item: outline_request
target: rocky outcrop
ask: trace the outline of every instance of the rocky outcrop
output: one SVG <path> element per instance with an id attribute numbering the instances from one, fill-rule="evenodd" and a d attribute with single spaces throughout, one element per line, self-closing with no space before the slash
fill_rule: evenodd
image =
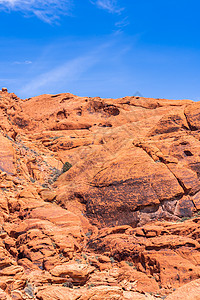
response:
<path id="1" fill-rule="evenodd" d="M 200 280 L 198 279 L 197 279 L 183 286 L 178 289 L 173 293 L 166 298 L 168 300 L 179 300 L 183 299 L 188 300 L 193 299 L 197 300 L 200 299 Z"/>
<path id="2" fill-rule="evenodd" d="M 126 97 L 118 99 L 104 99 L 75 96 L 71 94 L 45 95 L 23 100 L 4 89 L 0 94 L 0 196 L 0 299 L 84 299 L 178 299 L 183 295 L 187 296 L 192 291 L 192 299 L 198 299 L 198 284 L 200 276 L 199 258 L 200 240 L 199 224 L 200 220 L 200 142 L 199 123 L 200 115 L 199 104 L 188 100 L 180 101 L 134 97 Z"/>

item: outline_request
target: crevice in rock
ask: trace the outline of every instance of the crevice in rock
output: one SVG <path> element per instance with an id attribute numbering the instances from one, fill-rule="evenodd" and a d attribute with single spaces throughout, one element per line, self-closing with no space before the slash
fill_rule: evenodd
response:
<path id="1" fill-rule="evenodd" d="M 194 191 L 195 192 L 190 192 L 189 195 L 192 196 L 196 195 L 199 191 L 200 193 L 200 188 Z"/>
<path id="2" fill-rule="evenodd" d="M 78 197 L 79 202 L 83 204 L 86 204 L 87 202 L 87 200 L 85 199 L 83 195 L 77 192 L 75 192 L 74 195 L 77 199 Z"/>
<path id="3" fill-rule="evenodd" d="M 185 196 L 189 195 L 189 194 L 191 190 L 191 188 L 189 189 L 187 189 L 182 181 L 171 171 L 171 172 L 175 177 L 177 180 L 179 184 L 182 188 L 184 190 L 184 194 Z"/>
<path id="4" fill-rule="evenodd" d="M 184 154 L 187 156 L 192 156 L 194 155 L 190 152 L 192 151 L 186 150 L 185 149 Z"/>
<path id="5" fill-rule="evenodd" d="M 120 104 L 124 105 L 122 104 L 127 104 L 134 107 L 137 107 L 149 110 L 153 110 L 162 106 L 159 105 L 155 106 L 150 107 L 152 106 L 150 106 L 148 107 L 143 105 L 139 105 L 132 103 L 131 104 L 130 101 L 125 102 L 127 103 L 119 103 Z M 126 102 L 130 102 L 128 103 Z"/>
<path id="6" fill-rule="evenodd" d="M 158 155 L 158 157 L 161 163 L 162 163 L 167 167 L 170 172 L 176 179 L 183 190 L 185 195 L 188 195 L 191 189 L 187 189 L 184 184 L 174 173 L 168 166 L 168 165 L 164 157 L 164 155 L 160 149 L 158 147 L 158 150 L 162 153 L 162 157 L 161 155 Z M 143 147 L 142 143 L 135 146 L 140 148 L 148 154 L 150 158 L 151 158 L 155 161 L 151 153 L 151 151 L 149 151 L 144 147 Z M 158 200 L 162 201 L 161 199 Z"/>
<path id="7" fill-rule="evenodd" d="M 113 186 L 117 186 L 125 184 L 129 184 L 130 182 L 130 186 L 133 181 L 133 180 L 132 178 L 129 178 L 125 180 L 115 181 L 114 181 L 110 183 L 100 184 L 94 184 L 90 183 L 90 184 L 92 187 L 101 188 L 109 187 Z M 136 182 L 139 180 L 135 180 L 134 182 Z"/>
<path id="8" fill-rule="evenodd" d="M 184 110 L 184 115 L 189 128 L 191 131 L 195 131 L 198 130 L 196 127 L 191 125 L 190 121 L 189 121 L 187 116 Z"/>
<path id="9" fill-rule="evenodd" d="M 193 204 L 196 209 L 197 213 L 199 211 L 198 207 L 195 202 L 196 201 L 193 201 L 192 197 L 191 200 Z"/>

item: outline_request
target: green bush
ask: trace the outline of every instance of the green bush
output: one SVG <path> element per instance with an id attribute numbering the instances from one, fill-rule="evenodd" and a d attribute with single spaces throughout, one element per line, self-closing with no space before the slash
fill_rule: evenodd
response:
<path id="1" fill-rule="evenodd" d="M 125 261 L 127 265 L 132 266 L 133 266 L 133 263 L 128 261 Z"/>
<path id="2" fill-rule="evenodd" d="M 116 261 L 115 260 L 113 257 L 110 257 L 110 260 L 112 264 Z"/>
<path id="3" fill-rule="evenodd" d="M 64 166 L 63 164 L 62 172 L 64 173 L 68 171 L 72 166 L 69 162 L 65 162 Z"/>

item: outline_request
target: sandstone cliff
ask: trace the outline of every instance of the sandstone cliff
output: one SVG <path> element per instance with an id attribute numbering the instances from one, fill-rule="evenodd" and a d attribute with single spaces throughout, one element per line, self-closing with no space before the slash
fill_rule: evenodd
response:
<path id="1" fill-rule="evenodd" d="M 23 100 L 5 90 L 0 93 L 0 239 L 0 299 L 76 300 L 103 299 L 200 299 L 200 161 L 200 104 L 187 100 L 177 101 L 136 97 L 126 97 L 118 99 L 107 99 L 80 97 L 71 94 L 45 95 Z"/>

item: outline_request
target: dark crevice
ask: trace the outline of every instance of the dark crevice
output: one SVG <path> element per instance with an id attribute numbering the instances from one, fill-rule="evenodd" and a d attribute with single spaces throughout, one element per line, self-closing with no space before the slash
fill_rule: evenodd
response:
<path id="1" fill-rule="evenodd" d="M 200 192 L 200 188 L 196 190 L 192 193 L 190 193 L 191 196 L 195 196 L 196 194 Z"/>
<path id="2" fill-rule="evenodd" d="M 192 156 L 194 155 L 190 152 L 192 151 L 186 150 L 185 149 L 184 154 L 187 156 Z"/>
<path id="3" fill-rule="evenodd" d="M 176 176 L 173 172 L 172 173 L 176 178 L 179 184 L 182 188 L 184 191 L 185 196 L 189 194 L 191 190 L 191 188 L 189 189 L 187 189 L 182 181 L 177 177 Z"/>
<path id="4" fill-rule="evenodd" d="M 190 143 L 186 141 L 182 141 L 184 142 L 180 142 L 180 145 L 188 145 Z"/>
<path id="5" fill-rule="evenodd" d="M 184 110 L 184 115 L 189 128 L 191 131 L 195 131 L 198 130 L 195 126 L 191 125 L 190 121 L 189 121 L 187 116 Z"/>
<path id="6" fill-rule="evenodd" d="M 149 157 L 155 161 L 152 156 L 150 151 L 149 151 L 141 144 L 134 144 L 134 146 L 140 148 L 145 152 L 147 153 Z"/>
<path id="7" fill-rule="evenodd" d="M 59 144 L 61 145 L 57 144 L 55 145 L 58 146 L 58 149 L 69 150 L 81 147 L 83 145 L 79 145 L 75 146 L 75 145 L 70 147 L 66 147 L 62 145 L 64 144 Z"/>
<path id="8" fill-rule="evenodd" d="M 191 200 L 192 202 L 197 211 L 198 211 L 198 208 L 192 198 Z"/>
<path id="9" fill-rule="evenodd" d="M 164 158 L 164 154 L 163 157 L 159 156 L 159 158 L 160 162 L 164 164 L 173 175 L 175 177 L 179 184 L 182 188 L 184 190 L 184 194 L 187 195 L 188 195 L 191 189 L 187 189 L 184 184 L 170 169 L 167 164 L 166 160 Z M 140 148 L 144 151 L 153 159 L 149 150 L 149 153 L 144 147 L 143 149 L 142 145 L 140 145 L 136 146 Z M 158 150 L 161 152 L 163 152 L 160 149 Z M 161 201 L 163 200 L 158 199 Z"/>
<path id="10" fill-rule="evenodd" d="M 84 197 L 84 196 L 77 192 L 75 192 L 74 195 L 77 199 L 78 197 L 78 199 L 80 203 L 85 204 L 87 203 L 87 201 Z"/>
<path id="11" fill-rule="evenodd" d="M 189 131 L 190 129 L 184 125 L 183 125 L 180 127 L 184 130 Z"/>
<path id="12" fill-rule="evenodd" d="M 57 94 L 55 95 L 51 95 L 51 98 L 53 98 L 63 95 L 61 94 Z"/>
<path id="13" fill-rule="evenodd" d="M 149 110 L 153 110 L 160 107 L 161 106 L 154 106 L 154 104 L 151 108 L 151 106 L 147 107 L 148 106 L 133 104 L 134 103 L 129 103 L 125 102 L 127 103 L 118 103 L 123 105 L 124 104 L 129 104 L 131 106 L 137 107 Z"/>
<path id="14" fill-rule="evenodd" d="M 23 252 L 19 252 L 17 259 L 19 260 L 27 257 L 25 255 Z"/>
<path id="15" fill-rule="evenodd" d="M 90 183 L 90 184 L 92 187 L 101 188 L 116 186 L 122 185 L 125 184 L 132 185 L 133 181 L 135 182 L 133 183 L 139 182 L 139 180 L 135 179 L 137 180 L 134 180 L 131 178 L 129 178 L 129 179 L 117 181 L 113 181 L 112 183 L 106 184 L 98 184 L 98 185 L 94 183 L 95 184 Z"/>

